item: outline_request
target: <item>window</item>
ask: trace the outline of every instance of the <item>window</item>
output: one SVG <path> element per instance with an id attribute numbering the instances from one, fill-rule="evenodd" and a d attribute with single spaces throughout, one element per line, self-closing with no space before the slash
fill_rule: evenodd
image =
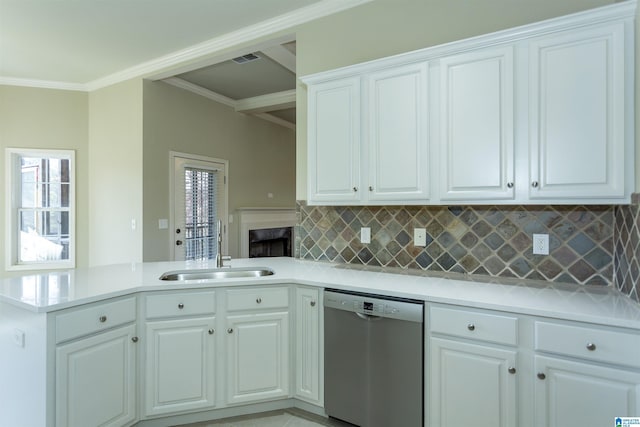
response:
<path id="1" fill-rule="evenodd" d="M 8 148 L 6 152 L 7 191 L 6 240 L 6 266 L 7 270 L 32 269 L 70 268 L 75 267 L 75 253 L 74 152 L 69 150 L 46 150 L 14 149 Z"/>

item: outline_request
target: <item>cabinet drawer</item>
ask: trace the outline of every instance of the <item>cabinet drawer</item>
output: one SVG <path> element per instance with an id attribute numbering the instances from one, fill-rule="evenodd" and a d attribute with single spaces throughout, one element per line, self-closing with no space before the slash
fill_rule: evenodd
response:
<path id="1" fill-rule="evenodd" d="M 127 323 L 136 321 L 136 302 L 135 297 L 122 300 L 95 305 L 87 308 L 75 309 L 65 312 L 56 316 L 56 343 L 58 343 L 93 333 Z"/>
<path id="2" fill-rule="evenodd" d="M 615 364 L 640 367 L 640 335 L 631 333 L 545 322 L 535 322 L 535 350 L 549 352 Z"/>
<path id="3" fill-rule="evenodd" d="M 485 341 L 509 345 L 517 345 L 518 325 L 518 319 L 515 317 L 490 313 L 477 312 L 469 310 L 438 307 L 431 307 L 430 314 L 430 322 L 429 327 L 432 332 Z"/>
<path id="4" fill-rule="evenodd" d="M 289 291 L 288 287 L 278 287 L 276 288 L 266 288 L 236 289 L 227 291 L 227 310 L 231 311 L 257 309 L 287 308 L 289 303 Z"/>
<path id="5" fill-rule="evenodd" d="M 211 314 L 215 313 L 215 291 L 207 291 L 205 292 L 194 292 L 184 293 L 180 292 L 167 294 L 155 295 L 150 295 L 146 297 L 146 318 L 202 315 L 203 314 Z"/>

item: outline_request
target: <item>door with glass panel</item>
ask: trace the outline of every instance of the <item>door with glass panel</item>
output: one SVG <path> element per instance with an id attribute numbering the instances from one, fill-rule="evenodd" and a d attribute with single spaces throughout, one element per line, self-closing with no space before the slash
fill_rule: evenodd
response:
<path id="1" fill-rule="evenodd" d="M 173 162 L 173 192 L 172 251 L 174 260 L 201 260 L 216 259 L 218 248 L 217 241 L 218 221 L 221 221 L 222 249 L 223 254 L 227 255 L 227 186 L 226 179 L 227 161 L 196 156 L 178 155 L 172 152 Z"/>

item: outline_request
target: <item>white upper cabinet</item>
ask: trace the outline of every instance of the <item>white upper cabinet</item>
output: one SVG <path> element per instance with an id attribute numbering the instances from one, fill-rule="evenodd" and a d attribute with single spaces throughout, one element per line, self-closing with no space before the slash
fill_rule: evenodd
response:
<path id="1" fill-rule="evenodd" d="M 370 74 L 366 78 L 369 99 L 368 114 L 368 160 L 369 167 L 367 187 L 369 201 L 426 201 L 429 196 L 427 117 L 427 64 L 423 62 Z"/>
<path id="2" fill-rule="evenodd" d="M 308 204 L 612 204 L 629 203 L 635 186 L 634 143 L 634 34 L 635 2 L 628 1 L 558 18 L 351 66 L 301 78 L 308 87 Z"/>
<path id="3" fill-rule="evenodd" d="M 360 198 L 360 132 L 360 78 L 349 78 L 317 85 L 309 88 L 308 123 L 308 195 L 310 201 L 321 202 L 337 202 L 356 203 Z"/>
<path id="4" fill-rule="evenodd" d="M 567 31 L 533 40 L 529 43 L 530 123 L 530 199 L 600 198 L 623 198 L 625 194 L 625 52 L 624 23 L 616 23 L 592 28 Z"/>
<path id="5" fill-rule="evenodd" d="M 446 57 L 440 61 L 440 188 L 439 195 L 442 200 L 513 199 L 514 195 L 514 47 L 510 45 L 504 47 L 487 49 Z"/>

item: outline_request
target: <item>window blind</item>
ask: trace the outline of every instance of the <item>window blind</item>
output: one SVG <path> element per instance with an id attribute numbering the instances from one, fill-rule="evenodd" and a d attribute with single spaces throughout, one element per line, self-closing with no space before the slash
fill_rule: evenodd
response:
<path id="1" fill-rule="evenodd" d="M 185 260 L 199 260 L 214 259 L 217 254 L 218 189 L 219 183 L 218 171 L 201 169 L 186 166 L 184 170 L 185 196 Z"/>

